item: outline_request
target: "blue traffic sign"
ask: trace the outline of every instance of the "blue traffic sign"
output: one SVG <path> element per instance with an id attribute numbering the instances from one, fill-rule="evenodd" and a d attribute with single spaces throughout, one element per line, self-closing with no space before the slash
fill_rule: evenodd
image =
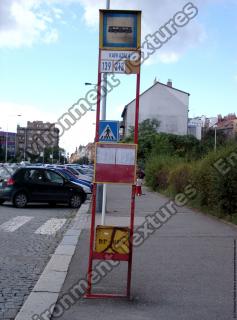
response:
<path id="1" fill-rule="evenodd" d="M 99 141 L 102 142 L 118 142 L 119 140 L 119 121 L 101 120 L 99 123 Z"/>

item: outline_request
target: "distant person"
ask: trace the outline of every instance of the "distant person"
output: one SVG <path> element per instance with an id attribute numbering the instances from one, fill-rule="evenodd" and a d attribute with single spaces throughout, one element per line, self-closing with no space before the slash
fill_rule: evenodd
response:
<path id="1" fill-rule="evenodd" d="M 136 194 L 137 196 L 141 196 L 142 194 L 142 184 L 143 180 L 141 178 L 139 174 L 137 174 L 136 185 Z"/>

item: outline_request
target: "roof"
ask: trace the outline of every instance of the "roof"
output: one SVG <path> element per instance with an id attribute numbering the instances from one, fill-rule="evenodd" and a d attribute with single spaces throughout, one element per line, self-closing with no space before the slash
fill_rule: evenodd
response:
<path id="1" fill-rule="evenodd" d="M 147 89 L 142 93 L 141 93 L 139 97 L 140 97 L 148 91 L 158 84 L 160 84 L 161 85 L 177 91 L 188 95 L 190 96 L 190 93 L 188 93 L 184 91 L 178 89 L 170 86 L 166 84 L 162 83 L 158 81 L 155 83 Z M 134 99 L 128 103 L 124 108 L 123 113 L 122 111 L 121 117 L 123 117 L 125 112 L 128 105 L 132 103 L 135 99 Z"/>
<path id="2" fill-rule="evenodd" d="M 231 120 L 225 120 L 218 123 L 217 124 L 217 129 L 234 129 L 234 128 L 237 124 L 237 119 L 233 119 Z"/>

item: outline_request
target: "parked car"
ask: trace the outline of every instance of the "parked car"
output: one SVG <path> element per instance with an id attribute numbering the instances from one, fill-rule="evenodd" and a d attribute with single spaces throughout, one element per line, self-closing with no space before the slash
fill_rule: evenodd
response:
<path id="1" fill-rule="evenodd" d="M 66 203 L 73 208 L 79 208 L 84 201 L 86 200 L 87 196 L 82 187 L 74 183 L 58 172 L 52 169 L 41 167 L 21 167 L 8 179 L 0 182 L 0 204 L 2 204 L 6 201 L 11 201 L 15 207 L 24 208 L 28 202 L 33 202 L 48 203 L 53 206 L 57 203 Z"/>
<path id="2" fill-rule="evenodd" d="M 91 182 L 92 180 L 92 175 L 85 172 L 85 171 L 78 167 L 75 167 L 69 166 L 67 164 L 66 169 L 71 171 L 74 174 L 80 179 L 85 180 Z"/>
<path id="3" fill-rule="evenodd" d="M 54 170 L 61 173 L 64 177 L 68 179 L 72 182 L 77 184 L 78 185 L 82 187 L 86 194 L 87 193 L 92 193 L 92 184 L 88 181 L 84 181 L 86 180 L 79 179 L 69 171 L 67 169 L 63 168 L 56 167 L 56 168 L 52 169 Z"/>

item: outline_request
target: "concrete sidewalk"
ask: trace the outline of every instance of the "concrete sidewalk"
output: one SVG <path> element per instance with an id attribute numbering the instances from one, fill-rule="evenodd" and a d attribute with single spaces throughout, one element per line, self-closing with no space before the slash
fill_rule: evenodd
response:
<path id="1" fill-rule="evenodd" d="M 140 247 L 135 248 L 134 252 L 132 282 L 132 301 L 117 299 L 110 300 L 94 299 L 72 299 L 71 290 L 79 281 L 86 276 L 88 262 L 89 244 L 89 232 L 88 225 L 90 218 L 90 214 L 87 215 L 86 222 L 61 293 L 62 300 L 58 299 L 53 319 L 72 320 L 103 320 L 137 320 L 141 319 L 178 320 L 228 320 L 233 319 L 236 306 L 234 295 L 234 288 L 236 277 L 234 273 L 236 264 L 234 260 L 235 251 L 234 240 L 237 236 L 237 228 L 227 225 L 212 218 L 193 211 L 185 207 L 180 207 L 177 214 L 173 215 L 171 219 L 146 240 Z M 130 189 L 126 186 L 108 186 L 107 224 L 124 225 L 129 221 L 129 212 Z M 122 261 L 117 267 L 95 286 L 93 292 L 114 292 L 125 293 L 126 287 L 127 263 Z M 152 214 L 168 201 L 168 199 L 155 193 L 144 190 L 146 194 L 136 200 L 136 225 L 141 224 L 146 216 Z"/>

